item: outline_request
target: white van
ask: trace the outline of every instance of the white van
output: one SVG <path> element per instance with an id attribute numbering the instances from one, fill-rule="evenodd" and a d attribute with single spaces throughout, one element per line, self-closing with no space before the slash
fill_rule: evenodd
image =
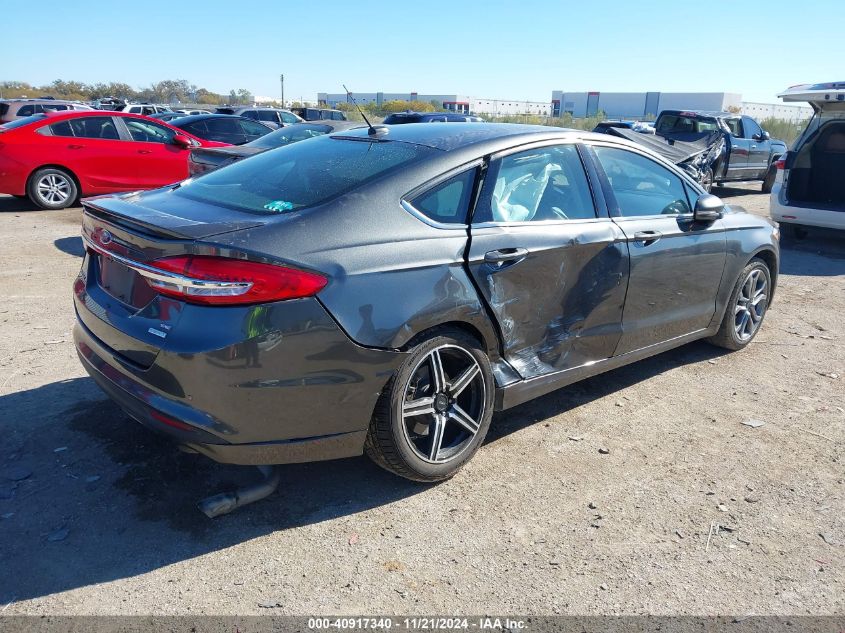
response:
<path id="1" fill-rule="evenodd" d="M 778 169 L 770 200 L 770 214 L 773 219 L 792 228 L 793 234 L 799 237 L 806 233 L 805 226 L 845 229 L 845 81 L 793 86 L 778 96 L 787 102 L 809 102 L 815 112 L 807 126 L 784 157 L 776 163 Z"/>

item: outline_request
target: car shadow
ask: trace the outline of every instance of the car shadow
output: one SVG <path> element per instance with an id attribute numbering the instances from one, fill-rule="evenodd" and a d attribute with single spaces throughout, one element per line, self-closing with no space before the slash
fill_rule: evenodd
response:
<path id="1" fill-rule="evenodd" d="M 16 213 L 34 211 L 40 211 L 41 209 L 26 198 L 20 198 L 12 196 L 0 195 L 0 213 Z"/>
<path id="2" fill-rule="evenodd" d="M 278 491 L 267 499 L 211 521 L 195 507 L 201 498 L 256 480 L 257 469 L 217 464 L 204 457 L 179 451 L 170 441 L 129 420 L 115 404 L 104 398 L 90 378 L 75 378 L 0 397 L 0 432 L 5 439 L 0 455 L 0 555 L 0 604 L 134 576 L 275 532 L 352 515 L 422 493 L 431 487 L 390 475 L 364 457 L 318 463 L 281 466 L 282 482 Z M 488 441 L 493 443 L 542 419 L 557 415 L 672 368 L 718 356 L 722 351 L 708 345 L 695 343 L 569 387 L 495 416 Z"/>
<path id="3" fill-rule="evenodd" d="M 81 237 L 78 236 L 74 237 L 65 237 L 54 240 L 54 246 L 59 250 L 67 254 L 74 256 L 83 257 L 85 253 L 85 249 L 83 245 Z"/>
<path id="4" fill-rule="evenodd" d="M 832 276 L 845 275 L 845 231 L 840 230 L 812 227 L 806 227 L 806 236 L 799 239 L 792 236 L 789 227 L 782 227 L 780 273 L 803 276 Z"/>

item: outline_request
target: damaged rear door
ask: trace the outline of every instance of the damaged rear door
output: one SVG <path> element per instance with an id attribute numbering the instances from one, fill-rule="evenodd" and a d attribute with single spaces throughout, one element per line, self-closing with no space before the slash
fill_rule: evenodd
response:
<path id="1" fill-rule="evenodd" d="M 576 144 L 545 144 L 493 156 L 473 217 L 468 258 L 469 270 L 499 325 L 505 357 L 524 379 L 568 369 L 610 357 L 619 343 L 629 264 L 623 232 L 596 205 Z"/>

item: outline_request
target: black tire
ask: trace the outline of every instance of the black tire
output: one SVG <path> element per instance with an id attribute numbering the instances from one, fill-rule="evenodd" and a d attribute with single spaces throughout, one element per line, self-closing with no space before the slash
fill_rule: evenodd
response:
<path id="1" fill-rule="evenodd" d="M 771 274 L 767 264 L 761 259 L 753 257 L 743 269 L 736 281 L 728 303 L 718 332 L 707 340 L 714 345 L 731 350 L 738 350 L 744 348 L 755 338 L 761 327 L 766 314 L 772 290 Z M 746 293 L 744 288 L 750 277 L 756 270 L 765 280 L 764 292 L 765 296 L 763 308 L 756 325 L 750 335 L 746 337 L 738 331 L 739 325 L 737 321 L 740 317 L 740 304 L 745 301 L 745 293 L 752 299 L 754 293 Z M 746 310 L 749 314 L 748 319 L 754 320 L 748 308 L 748 303 L 746 301 Z M 755 308 L 753 313 L 757 313 L 759 308 Z"/>
<path id="2" fill-rule="evenodd" d="M 27 196 L 34 204 L 43 209 L 52 210 L 62 209 L 71 206 L 77 200 L 79 193 L 75 178 L 68 171 L 57 168 L 42 168 L 33 173 L 30 177 L 27 184 Z"/>
<path id="3" fill-rule="evenodd" d="M 771 165 L 768 170 L 762 183 L 762 193 L 771 193 L 776 178 L 777 170 L 776 165 Z"/>
<path id="4" fill-rule="evenodd" d="M 365 452 L 376 464 L 401 477 L 420 482 L 435 482 L 450 478 L 473 456 L 483 442 L 489 428 L 492 416 L 495 386 L 489 360 L 475 339 L 461 330 L 450 328 L 436 330 L 412 347 L 406 359 L 385 387 L 375 408 L 365 443 Z M 443 395 L 450 403 L 450 409 L 460 401 L 464 405 L 471 400 L 473 406 L 459 407 L 462 414 L 467 409 L 478 425 L 474 435 L 448 415 L 449 411 L 438 413 L 434 406 L 443 406 L 443 401 L 434 400 L 431 413 L 403 416 L 403 406 L 408 407 L 405 394 L 422 386 L 420 395 L 411 399 L 412 403 L 422 398 L 434 397 L 437 392 L 432 386 L 435 378 L 432 372 L 431 358 L 436 349 L 447 380 Z M 448 392 L 464 372 L 459 370 L 461 358 L 471 367 L 473 359 L 479 370 L 453 401 L 448 399 Z M 435 462 L 422 456 L 421 445 L 433 446 L 436 435 L 432 429 L 438 425 L 436 415 L 446 415 L 446 420 L 441 427 L 440 443 L 434 451 Z M 443 449 L 448 459 L 437 461 L 441 444 L 445 444 L 448 439 L 455 445 Z M 422 427 L 427 429 L 425 433 L 415 431 Z M 428 383 L 419 379 L 427 374 Z M 454 375 L 450 375 L 451 368 L 455 368 Z"/>

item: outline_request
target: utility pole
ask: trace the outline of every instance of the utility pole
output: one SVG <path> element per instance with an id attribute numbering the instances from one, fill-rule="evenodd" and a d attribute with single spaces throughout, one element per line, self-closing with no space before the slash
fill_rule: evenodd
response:
<path id="1" fill-rule="evenodd" d="M 284 91 L 284 74 L 280 74 L 281 96 L 281 100 L 282 106 L 283 108 L 285 104 Z"/>

